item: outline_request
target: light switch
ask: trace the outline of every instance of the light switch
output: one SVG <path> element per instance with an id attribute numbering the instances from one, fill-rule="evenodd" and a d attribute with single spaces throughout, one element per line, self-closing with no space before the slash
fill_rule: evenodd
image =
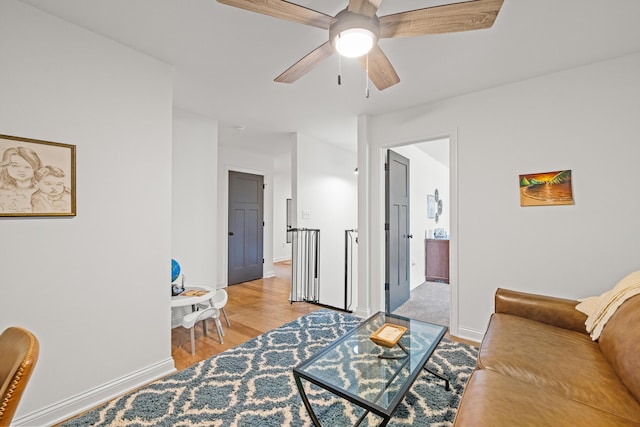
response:
<path id="1" fill-rule="evenodd" d="M 305 219 L 310 219 L 310 210 L 307 210 L 303 209 L 302 212 L 302 218 Z"/>

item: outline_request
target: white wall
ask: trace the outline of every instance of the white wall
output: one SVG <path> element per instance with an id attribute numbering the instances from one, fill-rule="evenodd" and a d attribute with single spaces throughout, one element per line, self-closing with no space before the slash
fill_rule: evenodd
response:
<path id="1" fill-rule="evenodd" d="M 218 155 L 218 236 L 224 237 L 218 240 L 218 252 L 219 256 L 218 273 L 218 287 L 227 287 L 228 255 L 228 201 L 229 170 L 264 176 L 265 189 L 264 194 L 264 215 L 263 256 L 265 261 L 263 267 L 263 277 L 274 277 L 273 260 L 273 157 L 255 152 L 251 152 L 244 150 L 238 150 L 225 146 L 219 146 Z"/>
<path id="2" fill-rule="evenodd" d="M 17 425 L 47 425 L 173 370 L 170 348 L 170 295 L 166 286 L 171 254 L 171 136 L 171 70 L 165 64 L 13 0 L 5 0 L 0 5 L 0 133 L 77 145 L 77 216 L 64 218 L 0 218 L 0 231 L 5 248 L 0 259 L 2 275 L 2 295 L 0 299 L 0 329 L 19 324 L 33 331 L 41 343 L 40 357 L 14 420 Z"/>
<path id="3" fill-rule="evenodd" d="M 370 119 L 368 145 L 371 167 L 371 190 L 369 207 L 370 229 L 377 230 L 381 205 L 378 194 L 382 191 L 379 167 L 380 147 L 422 140 L 454 129 L 457 137 L 458 218 L 452 218 L 459 226 L 459 268 L 458 291 L 459 330 L 451 333 L 476 339 L 481 338 L 493 307 L 493 294 L 498 286 L 571 298 L 598 294 L 610 288 L 622 277 L 640 266 L 636 253 L 640 236 L 640 222 L 637 218 L 640 202 L 637 196 L 637 160 L 640 156 L 640 144 L 636 143 L 640 130 L 640 85 L 637 78 L 640 73 L 640 53 L 612 60 L 545 76 Z M 520 173 L 541 172 L 572 169 L 575 205 L 520 208 L 517 179 Z M 379 267 L 379 246 L 376 242 L 369 260 L 371 293 L 377 293 L 383 277 Z M 379 243 L 379 237 L 370 230 L 370 239 Z"/>
<path id="4" fill-rule="evenodd" d="M 218 196 L 217 172 L 218 166 L 218 126 L 217 121 L 176 108 L 174 109 L 172 157 L 173 161 L 172 198 L 172 255 L 180 264 L 188 285 L 205 284 L 214 286 L 218 284 L 217 268 L 218 258 Z"/>
<path id="5" fill-rule="evenodd" d="M 295 152 L 296 160 L 293 186 L 297 209 L 297 227 L 320 229 L 320 303 L 340 308 L 344 308 L 344 294 L 345 230 L 357 228 L 357 175 L 353 174 L 357 161 L 357 154 L 307 136 L 298 134 Z M 302 217 L 302 210 L 308 210 L 310 214 L 308 220 Z"/>
<path id="6" fill-rule="evenodd" d="M 449 168 L 437 161 L 413 144 L 408 146 L 394 147 L 394 151 L 410 159 L 410 232 L 413 236 L 410 243 L 410 256 L 411 260 L 410 285 L 412 290 L 425 281 L 425 242 L 427 231 L 436 228 L 442 228 L 449 230 L 450 193 L 449 188 Z M 443 201 L 443 214 L 436 225 L 434 218 L 428 218 L 427 211 L 427 195 L 433 195 L 436 188 L 439 192 L 439 196 Z"/>
<path id="7" fill-rule="evenodd" d="M 274 262 L 277 262 L 291 259 L 291 243 L 287 243 L 286 222 L 286 200 L 292 198 L 291 185 L 292 153 L 290 151 L 274 158 L 274 170 L 273 185 L 274 189 L 273 216 L 273 241 L 274 245 L 273 250 Z"/>
<path id="8" fill-rule="evenodd" d="M 425 217 L 426 230 L 431 231 L 441 228 L 449 235 L 451 228 L 450 222 L 451 210 L 451 203 L 450 178 L 449 157 L 450 143 L 448 138 L 419 143 L 414 145 L 416 147 L 426 154 L 426 157 L 422 157 L 417 169 L 419 174 L 416 178 L 422 185 L 427 194 L 434 195 L 435 189 L 438 189 L 440 201 L 442 199 L 443 210 L 436 223 L 435 218 Z M 417 196 L 424 198 L 426 204 L 426 196 L 424 192 Z"/>

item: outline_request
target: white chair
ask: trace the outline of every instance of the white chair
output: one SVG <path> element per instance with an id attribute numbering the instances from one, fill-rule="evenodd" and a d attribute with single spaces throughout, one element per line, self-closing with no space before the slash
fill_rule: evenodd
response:
<path id="1" fill-rule="evenodd" d="M 204 335 L 207 335 L 207 330 L 206 321 L 209 317 L 214 319 L 221 344 L 223 344 L 223 335 L 224 335 L 219 317 L 219 310 L 214 307 L 210 307 L 203 310 L 199 310 L 188 314 L 183 317 L 182 326 L 183 327 L 190 330 L 191 350 L 191 354 L 195 356 L 195 335 L 194 330 L 195 326 L 199 321 L 203 321 L 203 331 Z"/>
<path id="2" fill-rule="evenodd" d="M 225 318 L 228 327 L 231 327 L 230 321 L 224 308 L 228 300 L 228 295 L 225 289 L 217 289 L 213 297 L 209 300 L 210 304 L 209 305 L 205 304 L 198 304 L 198 308 L 204 308 L 213 307 L 221 311 Z"/>
<path id="3" fill-rule="evenodd" d="M 226 312 L 224 308 L 228 300 L 228 295 L 225 289 L 218 289 L 211 300 L 212 306 L 220 310 L 223 314 L 227 324 L 229 328 L 231 325 Z"/>

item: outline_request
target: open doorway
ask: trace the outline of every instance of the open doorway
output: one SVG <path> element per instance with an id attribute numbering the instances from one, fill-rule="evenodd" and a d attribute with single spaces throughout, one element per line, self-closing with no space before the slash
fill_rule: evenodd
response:
<path id="1" fill-rule="evenodd" d="M 393 148 L 393 150 L 411 161 L 410 178 L 410 233 L 413 237 L 410 241 L 410 299 L 392 312 L 432 323 L 450 326 L 451 293 L 449 272 L 450 268 L 451 204 L 450 163 L 450 139 L 446 137 Z"/>

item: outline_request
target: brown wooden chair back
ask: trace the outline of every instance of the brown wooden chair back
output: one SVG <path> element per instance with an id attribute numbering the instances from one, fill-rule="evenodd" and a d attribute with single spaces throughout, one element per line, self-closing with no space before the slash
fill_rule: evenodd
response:
<path id="1" fill-rule="evenodd" d="M 0 336 L 0 426 L 6 426 L 10 425 L 25 388 L 28 382 L 39 355 L 39 344 L 37 338 L 28 330 L 18 327 L 8 327 Z"/>

